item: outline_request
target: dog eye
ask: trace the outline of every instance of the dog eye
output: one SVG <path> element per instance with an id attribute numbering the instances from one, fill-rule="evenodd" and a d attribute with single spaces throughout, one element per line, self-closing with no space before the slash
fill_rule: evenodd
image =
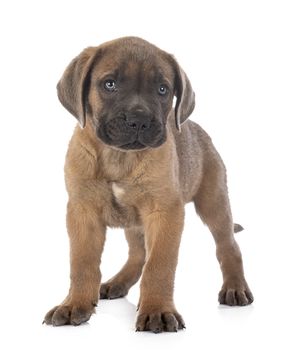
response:
<path id="1" fill-rule="evenodd" d="M 112 92 L 116 90 L 116 84 L 114 80 L 110 79 L 106 80 L 104 83 L 104 87 L 107 91 Z"/>
<path id="2" fill-rule="evenodd" d="M 163 84 L 162 84 L 159 86 L 158 93 L 163 96 L 167 94 L 168 90 L 167 86 Z"/>

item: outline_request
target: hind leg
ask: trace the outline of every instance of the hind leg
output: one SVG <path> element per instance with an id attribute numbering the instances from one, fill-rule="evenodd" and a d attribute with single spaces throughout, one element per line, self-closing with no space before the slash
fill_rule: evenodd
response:
<path id="1" fill-rule="evenodd" d="M 101 285 L 100 292 L 100 299 L 113 299 L 123 297 L 128 294 L 129 289 L 138 281 L 141 275 L 143 266 L 145 262 L 145 251 L 143 230 L 137 227 L 135 228 L 129 228 L 125 229 L 125 234 L 129 247 L 129 256 L 127 261 L 120 271 L 116 275 L 106 282 Z"/>
<path id="2" fill-rule="evenodd" d="M 224 304 L 232 306 L 238 305 L 242 306 L 252 303 L 254 299 L 246 281 L 244 275 L 242 257 L 239 247 L 234 237 L 234 228 L 228 195 L 224 165 L 220 161 L 210 165 L 209 171 L 205 174 L 200 188 L 194 200 L 195 205 L 197 212 L 201 218 L 208 226 L 215 240 L 217 257 L 220 265 L 223 277 L 223 285 L 219 295 L 219 300 L 220 304 Z"/>

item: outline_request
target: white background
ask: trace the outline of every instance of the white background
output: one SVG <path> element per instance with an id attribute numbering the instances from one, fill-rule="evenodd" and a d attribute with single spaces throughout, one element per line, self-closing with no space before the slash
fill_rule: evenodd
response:
<path id="1" fill-rule="evenodd" d="M 283 1 L 221 1 L 146 1 L 17 1 L 9 0 L 0 4 L 0 81 L 1 95 L 0 162 L 0 209 L 1 215 L 0 278 L 0 349 L 78 349 L 119 348 L 154 349 L 158 347 L 182 349 L 249 349 L 258 348 L 285 349 L 285 259 L 285 181 L 286 53 L 285 49 L 286 17 Z M 63 167 L 66 148 L 76 122 L 62 107 L 57 99 L 55 87 L 64 69 L 71 59 L 87 46 L 95 46 L 107 40 L 126 35 L 141 36 L 175 55 L 189 76 L 196 92 L 197 104 L 192 119 L 201 124 L 211 135 L 228 168 L 229 186 L 234 217 L 246 230 L 236 236 L 244 256 L 246 276 L 256 299 L 252 306 L 241 308 L 219 307 L 217 301 L 217 294 L 221 285 L 221 277 L 211 236 L 195 214 L 192 205 L 186 207 L 186 221 L 177 274 L 175 296 L 177 307 L 185 318 L 187 329 L 176 334 L 139 334 L 134 331 L 135 311 L 138 295 L 138 285 L 133 288 L 126 299 L 100 302 L 97 311 L 88 324 L 78 327 L 53 328 L 41 324 L 45 313 L 65 297 L 69 284 L 68 241 L 65 228 L 65 208 L 67 197 L 64 186 Z M 125 260 L 127 249 L 121 230 L 108 231 L 102 269 L 104 280 L 119 269 Z"/>

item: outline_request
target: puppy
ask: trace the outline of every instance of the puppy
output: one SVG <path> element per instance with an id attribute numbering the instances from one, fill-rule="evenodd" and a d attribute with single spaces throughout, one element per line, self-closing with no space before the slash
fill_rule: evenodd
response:
<path id="1" fill-rule="evenodd" d="M 70 142 L 66 158 L 65 171 L 66 186 L 69 196 L 67 208 L 67 228 L 70 240 L 71 285 L 66 299 L 47 313 L 45 323 L 57 326 L 69 324 L 78 325 L 89 320 L 100 298 L 112 299 L 125 296 L 142 274 L 136 331 L 174 332 L 185 327 L 183 319 L 176 309 L 173 300 L 173 288 L 179 248 L 184 222 L 184 204 L 193 201 L 198 214 L 208 226 L 215 240 L 217 256 L 223 274 L 223 285 L 219 295 L 220 304 L 244 306 L 253 302 L 253 297 L 245 279 L 241 254 L 233 234 L 242 227 L 233 223 L 227 188 L 225 167 L 210 138 L 202 128 L 193 122 L 187 120 L 195 107 L 195 96 L 189 80 L 173 56 L 140 38 L 126 37 L 86 49 L 69 64 L 57 86 L 59 99 L 65 108 L 76 117 L 79 123 Z M 105 283 L 101 284 L 100 264 L 107 227 L 123 227 L 129 247 L 129 258 L 119 273 Z M 177 99 L 173 110 L 174 95 Z"/>

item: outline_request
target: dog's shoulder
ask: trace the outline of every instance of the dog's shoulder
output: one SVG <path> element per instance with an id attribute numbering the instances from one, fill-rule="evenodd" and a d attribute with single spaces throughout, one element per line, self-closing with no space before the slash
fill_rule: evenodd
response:
<path id="1" fill-rule="evenodd" d="M 65 175 L 66 179 L 72 178 L 77 180 L 84 179 L 93 178 L 96 170 L 97 161 L 98 155 L 95 147 L 94 147 L 92 139 L 88 137 L 86 129 L 81 129 L 80 126 L 76 126 L 76 127 L 69 143 L 65 163 Z"/>

